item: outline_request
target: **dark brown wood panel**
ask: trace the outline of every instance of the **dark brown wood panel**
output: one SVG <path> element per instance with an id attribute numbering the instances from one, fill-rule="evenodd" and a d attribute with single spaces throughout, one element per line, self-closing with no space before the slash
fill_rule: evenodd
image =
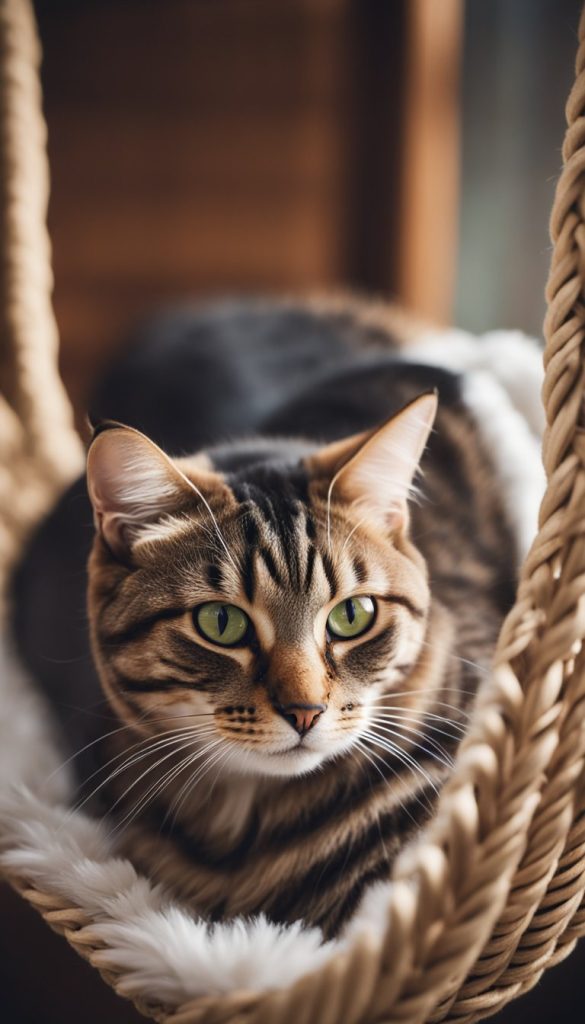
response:
<path id="1" fill-rule="evenodd" d="M 83 408 L 92 380 L 131 323 L 158 305 L 193 296 L 351 285 L 406 297 L 412 306 L 444 316 L 451 300 L 448 271 L 431 290 L 415 259 L 403 259 L 409 237 L 420 241 L 417 193 L 430 179 L 411 174 L 403 159 L 412 136 L 404 121 L 410 68 L 417 68 L 418 39 L 425 37 L 425 62 L 429 45 L 428 18 L 412 18 L 412 6 L 429 9 L 429 0 L 44 0 L 37 3 L 45 52 L 44 78 L 53 184 L 49 221 L 55 249 L 56 310 L 62 334 L 62 372 L 78 407 Z M 437 234 L 450 214 L 434 226 L 425 247 L 427 257 L 440 250 L 442 264 L 451 257 Z M 439 35 L 444 62 L 445 41 L 454 38 L 452 12 Z M 452 165 L 437 186 L 452 195 Z M 429 104 L 418 103 L 416 117 L 429 117 Z M 451 12 L 460 0 L 445 0 Z"/>
<path id="2" fill-rule="evenodd" d="M 50 221 L 55 250 L 56 308 L 63 339 L 63 372 L 79 403 L 83 403 L 90 380 L 129 323 L 155 305 L 187 296 L 236 291 L 274 291 L 332 284 L 344 278 L 343 215 L 347 185 L 344 170 L 344 110 L 347 104 L 347 18 L 344 4 L 323 0 L 217 0 L 213 3 L 190 0 L 86 4 L 54 0 L 40 6 L 53 185 Z"/>

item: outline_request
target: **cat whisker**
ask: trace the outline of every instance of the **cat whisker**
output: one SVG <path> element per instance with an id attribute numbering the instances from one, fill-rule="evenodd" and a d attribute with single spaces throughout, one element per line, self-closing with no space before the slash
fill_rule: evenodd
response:
<path id="1" fill-rule="evenodd" d="M 161 786 L 151 795 L 146 795 L 149 799 L 153 799 L 171 782 L 203 756 L 207 755 L 206 759 L 198 768 L 195 773 L 195 779 L 205 767 L 214 763 L 222 752 L 220 748 L 219 752 L 216 748 L 224 742 L 220 738 L 215 741 L 208 744 L 202 750 L 198 751 L 194 754 L 188 755 L 176 768 L 171 770 L 167 775 L 163 786 Z M 168 817 L 177 798 L 178 797 L 174 797 L 164 817 L 160 827 L 162 829 Z M 181 787 L 180 794 L 187 787 L 185 795 L 187 795 L 190 779 Z M 148 801 L 146 798 L 137 810 L 137 814 L 141 811 Z M 170 827 L 173 828 L 176 820 L 176 812 Z"/>
<path id="2" fill-rule="evenodd" d="M 390 726 L 376 723 L 372 730 L 375 734 L 377 730 L 385 735 L 391 735 L 400 738 L 408 739 L 408 735 L 415 735 L 425 740 L 428 744 L 433 746 L 438 753 L 434 754 L 422 744 L 413 740 L 409 740 L 410 746 L 421 750 L 426 754 L 436 757 L 436 759 L 450 769 L 454 768 L 454 760 L 441 746 L 441 745 L 421 731 L 408 726 L 401 726 L 400 730 L 391 728 Z"/>
<path id="3" fill-rule="evenodd" d="M 362 525 L 367 520 L 367 516 L 362 516 L 352 528 L 346 538 L 341 548 L 339 555 L 339 559 L 341 559 L 351 538 L 354 534 Z"/>
<path id="4" fill-rule="evenodd" d="M 118 727 L 100 735 L 77 750 L 65 760 L 56 767 L 47 778 L 48 782 L 56 775 L 62 771 L 77 758 L 97 744 L 112 736 L 125 731 L 137 729 L 135 723 L 130 723 Z M 187 718 L 213 717 L 214 711 L 209 713 L 193 714 L 192 713 L 174 716 L 168 716 L 158 719 L 149 719 L 149 724 L 159 724 L 163 722 Z M 148 712 L 145 712 L 138 721 L 143 722 Z M 144 741 L 151 737 L 146 737 Z"/>
<path id="5" fill-rule="evenodd" d="M 426 720 L 432 716 L 427 716 L 423 713 L 419 716 L 409 714 L 400 710 L 394 711 L 391 709 L 381 709 L 375 708 L 378 714 L 370 717 L 371 721 L 401 721 L 410 722 L 416 725 L 425 725 L 427 729 L 440 733 L 452 739 L 458 739 L 467 732 L 465 727 L 451 719 L 441 716 L 433 716 L 431 722 Z M 455 730 L 455 734 L 442 729 L 434 722 L 439 722 Z"/>
<path id="6" fill-rule="evenodd" d="M 190 727 L 185 727 L 179 730 L 171 730 L 157 739 L 149 737 L 116 755 L 98 769 L 85 781 L 86 786 L 96 775 L 107 770 L 110 765 L 122 758 L 127 758 L 111 772 L 82 800 L 76 802 L 69 813 L 71 814 L 81 809 L 105 786 L 127 769 L 147 757 L 152 753 L 158 750 L 175 745 L 181 740 L 189 736 L 192 740 L 202 736 L 204 738 L 214 730 L 206 728 L 204 734 Z M 145 749 L 132 755 L 131 751 L 146 743 Z"/>
<path id="7" fill-rule="evenodd" d="M 228 748 L 224 748 L 211 755 L 208 762 L 201 766 L 193 773 L 182 787 L 178 795 L 172 802 L 163 820 L 163 824 L 175 806 L 171 827 L 173 828 L 177 819 L 181 805 L 192 791 L 194 787 L 204 776 L 208 772 L 201 773 L 205 765 L 209 765 L 208 770 L 214 765 L 222 762 L 227 763 L 226 757 L 229 755 L 229 760 L 233 760 L 233 756 L 238 752 L 236 747 L 233 751 Z M 208 795 L 209 799 L 217 780 L 217 776 Z"/>
<path id="8" fill-rule="evenodd" d="M 434 722 L 437 722 L 455 727 L 462 731 L 466 728 L 460 720 L 449 716 L 434 712 L 429 712 L 422 708 L 420 710 L 416 707 L 388 704 L 390 705 L 368 705 L 367 710 L 377 714 L 386 715 L 391 714 L 406 718 L 410 718 L 415 719 L 420 722 L 428 719 Z"/>
<path id="9" fill-rule="evenodd" d="M 397 697 L 406 696 L 404 697 L 421 695 L 421 691 L 413 690 L 390 694 L 380 698 L 374 698 L 368 701 L 368 706 L 376 706 L 382 708 L 394 708 L 398 711 L 401 710 L 400 706 L 396 706 L 384 703 L 389 700 L 393 700 Z M 472 716 L 463 709 L 450 703 L 442 701 L 437 701 L 433 699 L 432 706 L 446 708 L 469 720 Z M 429 716 L 436 713 L 428 712 Z M 425 690 L 425 694 L 429 692 Z"/>
<path id="10" fill-rule="evenodd" d="M 109 704 L 108 698 L 104 697 L 103 699 L 85 707 L 76 705 L 63 701 L 55 701 L 56 706 L 69 710 L 75 711 L 88 717 L 93 717 L 108 721 L 112 721 L 112 714 L 100 714 L 92 709 Z"/>
<path id="11" fill-rule="evenodd" d="M 385 716 L 392 715 L 406 720 L 410 719 L 419 723 L 426 722 L 430 724 L 446 725 L 462 733 L 466 732 L 469 725 L 469 716 L 462 712 L 458 712 L 463 721 L 436 713 L 427 712 L 421 709 L 419 713 L 416 708 L 401 707 L 396 705 L 367 705 L 367 711 L 371 714 L 377 714 Z M 453 711 L 458 711 L 454 707 Z"/>
<path id="12" fill-rule="evenodd" d="M 140 751 L 133 754 L 116 770 L 116 774 L 121 772 L 143 760 L 151 753 L 155 751 L 174 744 L 179 741 L 190 739 L 196 740 L 205 739 L 209 736 L 214 734 L 215 730 L 209 726 L 203 729 L 195 731 L 191 729 L 179 730 L 173 731 L 174 734 L 162 739 L 153 742 Z M 110 776 L 110 781 L 111 779 L 115 776 Z"/>
<path id="13" fill-rule="evenodd" d="M 463 664 L 473 668 L 484 675 L 489 675 L 491 669 L 478 663 L 449 651 L 445 651 L 440 645 L 432 644 L 428 641 L 422 640 L 421 645 L 426 647 L 432 651 L 436 651 L 440 653 L 446 653 L 449 658 Z"/>
<path id="14" fill-rule="evenodd" d="M 203 494 L 193 481 L 189 479 L 188 482 L 192 489 L 196 493 L 203 504 L 212 522 L 216 534 L 234 570 L 238 573 L 238 568 L 220 529 L 217 519 L 209 503 Z"/>
<path id="15" fill-rule="evenodd" d="M 427 726 L 424 731 L 411 724 L 405 724 L 405 720 L 397 718 L 383 718 L 375 717 L 370 719 L 369 724 L 378 727 L 386 726 L 400 730 L 405 736 L 413 735 L 423 739 L 437 749 L 447 757 L 451 757 L 448 751 L 444 749 L 439 740 L 435 738 L 435 735 L 429 735 L 430 731 L 444 737 L 449 741 L 458 746 L 463 736 L 447 732 L 437 727 Z"/>
<path id="16" fill-rule="evenodd" d="M 415 694 L 431 694 L 435 692 L 446 692 L 451 691 L 469 696 L 473 696 L 477 693 L 475 689 L 468 689 L 455 685 L 449 685 L 445 683 L 441 683 L 436 686 L 424 686 L 424 688 L 414 688 L 406 690 L 397 690 L 391 689 L 384 693 L 373 699 L 385 699 L 403 695 L 409 696 Z"/>
<path id="17" fill-rule="evenodd" d="M 374 759 L 381 761 L 384 766 L 390 769 L 393 775 L 397 774 L 396 770 L 388 762 L 384 757 L 373 750 L 368 749 L 364 744 L 357 740 L 356 745 L 366 759 L 376 768 L 386 784 L 390 786 L 390 781 L 377 766 Z M 418 822 L 400 797 L 398 801 L 400 806 L 408 815 L 415 826 L 418 826 Z M 418 794 L 416 797 L 418 803 L 426 809 L 427 809 Z"/>
<path id="18" fill-rule="evenodd" d="M 206 766 L 213 764 L 216 759 L 223 753 L 223 750 L 218 750 L 216 744 L 205 761 L 200 765 L 196 769 L 187 779 L 181 787 L 177 795 L 172 799 L 163 819 L 161 825 L 161 830 L 168 818 L 175 808 L 170 828 L 173 828 L 176 822 L 179 811 L 182 804 L 193 787 L 198 777 Z M 200 759 L 196 755 L 192 755 L 184 766 L 185 770 Z"/>
<path id="19" fill-rule="evenodd" d="M 116 822 L 109 834 L 110 838 L 124 828 L 129 826 L 149 803 L 195 759 L 204 756 L 206 752 L 215 747 L 221 740 L 216 738 L 195 753 L 191 752 L 176 765 L 172 765 L 162 778 L 156 780 L 124 816 Z M 136 780 L 129 786 L 110 809 L 110 815 L 121 801 L 126 799 L 128 794 L 153 768 L 157 768 L 165 761 L 182 750 L 188 749 L 193 744 L 185 744 L 172 751 L 149 768 Z"/>
<path id="20" fill-rule="evenodd" d="M 436 719 L 428 722 L 425 716 L 418 717 L 391 713 L 383 713 L 370 716 L 369 721 L 389 722 L 391 724 L 397 724 L 406 723 L 411 726 L 422 729 L 425 733 L 429 731 L 444 736 L 453 741 L 459 742 L 466 732 L 465 728 L 448 719 Z M 442 726 L 448 726 L 444 729 Z"/>
<path id="21" fill-rule="evenodd" d="M 386 785 L 389 785 L 390 783 L 388 778 L 384 774 L 377 764 L 363 743 L 361 743 L 359 739 L 355 739 L 355 744 L 361 751 L 367 760 L 376 770 Z"/>
<path id="22" fill-rule="evenodd" d="M 327 545 L 328 552 L 331 553 L 331 500 L 333 488 L 336 480 L 336 476 L 334 476 L 329 485 L 327 493 L 326 506 L 326 523 Z"/>
<path id="23" fill-rule="evenodd" d="M 375 744 L 393 755 L 402 763 L 416 773 L 419 773 L 431 787 L 438 797 L 438 790 L 434 781 L 416 760 L 396 744 L 368 730 L 364 730 L 361 735 L 363 739 Z"/>
<path id="24" fill-rule="evenodd" d="M 115 761 L 130 755 L 128 763 L 133 759 L 132 751 L 136 751 L 141 747 L 145 747 L 144 752 L 154 749 L 164 743 L 168 742 L 168 737 L 178 738 L 191 733 L 199 735 L 201 732 L 212 731 L 212 727 L 207 724 L 198 726 L 188 726 L 166 730 L 153 736 L 147 736 L 142 738 L 135 743 L 126 747 L 113 756 L 82 782 L 85 786 L 97 774 L 106 768 Z"/>

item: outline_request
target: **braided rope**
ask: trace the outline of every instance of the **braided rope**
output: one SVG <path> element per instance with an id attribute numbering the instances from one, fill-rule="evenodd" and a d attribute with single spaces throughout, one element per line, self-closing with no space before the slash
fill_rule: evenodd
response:
<path id="1" fill-rule="evenodd" d="M 461 749 L 455 774 L 442 795 L 437 816 L 421 844 L 398 859 L 387 900 L 388 928 L 382 941 L 363 936 L 319 971 L 304 977 L 288 989 L 262 994 L 246 993 L 196 1000 L 176 1009 L 136 1001 L 143 1013 L 170 1024 L 265 1024 L 310 1021 L 332 1024 L 390 1019 L 403 1022 L 479 1020 L 534 985 L 544 969 L 566 957 L 585 930 L 585 652 L 585 544 L 585 435 L 582 422 L 585 252 L 585 15 L 580 23 L 576 81 L 567 105 L 568 128 L 564 148 L 565 167 L 557 188 L 551 227 L 554 249 L 547 294 L 544 402 L 547 414 L 543 453 L 549 484 L 541 508 L 539 533 L 523 568 L 516 604 L 503 627 L 491 680 L 482 690 L 472 728 Z M 10 179 L 3 202 L 8 226 L 6 289 L 8 330 L 1 351 L 4 398 L 0 408 L 3 432 L 0 465 L 9 467 L 19 453 L 29 454 L 28 471 L 43 464 L 52 480 L 62 480 L 79 459 L 55 370 L 56 337 L 49 299 L 48 245 L 44 228 L 47 182 L 37 74 L 38 61 L 28 0 L 5 0 L 0 9 L 3 142 Z M 125 977 L 97 937 L 85 912 L 12 876 L 10 882 L 122 995 Z M 18 512 L 0 522 L 0 550 L 5 536 L 15 549 L 21 536 Z M 49 422 L 52 437 L 64 438 L 63 460 L 46 438 Z M 5 494 L 14 494 L 15 474 L 7 476 Z"/>
<path id="2" fill-rule="evenodd" d="M 72 425 L 72 414 L 56 370 L 58 335 L 51 304 L 52 280 L 49 237 L 45 226 L 49 184 L 48 165 L 46 155 L 46 129 L 42 114 L 39 75 L 40 52 L 30 3 L 17 0 L 0 0 L 0 204 L 2 261 L 0 269 L 0 568 L 5 572 L 28 530 L 54 498 L 56 490 L 81 470 L 81 447 Z"/>

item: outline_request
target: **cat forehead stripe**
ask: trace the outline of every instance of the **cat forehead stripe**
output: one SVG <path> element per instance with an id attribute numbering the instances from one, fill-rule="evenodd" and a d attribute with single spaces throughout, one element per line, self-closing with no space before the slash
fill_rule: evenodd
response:
<path id="1" fill-rule="evenodd" d="M 264 494 L 259 501 L 251 499 L 249 490 L 245 489 L 246 499 L 243 505 L 245 512 L 242 524 L 242 538 L 245 548 L 239 567 L 243 589 L 251 604 L 254 600 L 257 584 L 257 559 L 280 590 L 290 589 L 298 593 L 309 590 L 312 578 L 316 550 L 308 538 L 313 534 L 313 528 L 308 511 L 297 502 L 288 501 L 281 503 Z M 282 571 L 286 566 L 286 574 Z"/>

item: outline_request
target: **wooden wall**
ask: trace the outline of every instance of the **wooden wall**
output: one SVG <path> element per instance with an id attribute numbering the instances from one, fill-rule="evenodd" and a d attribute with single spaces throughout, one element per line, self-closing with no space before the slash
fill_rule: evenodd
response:
<path id="1" fill-rule="evenodd" d="M 439 145 L 419 163 L 417 184 L 403 162 L 435 108 L 452 124 L 457 108 L 457 38 L 462 0 L 442 0 L 440 16 L 431 0 L 45 0 L 37 3 L 45 52 L 44 79 L 53 185 L 50 213 L 56 281 L 55 304 L 62 335 L 62 369 L 77 406 L 82 408 L 93 378 L 130 324 L 153 308 L 178 299 L 231 292 L 286 291 L 348 284 L 406 297 L 410 304 L 443 320 L 449 313 L 454 230 L 453 173 L 454 135 L 438 130 Z M 432 188 L 445 222 L 437 232 L 423 217 L 428 233 L 425 278 L 436 283 L 427 296 L 405 247 L 423 178 Z M 409 73 L 420 82 L 417 60 L 422 27 L 431 25 L 430 41 L 443 25 L 438 61 L 423 64 L 432 70 L 425 90 L 408 90 Z M 408 95 L 414 98 L 407 132 L 404 117 Z"/>

